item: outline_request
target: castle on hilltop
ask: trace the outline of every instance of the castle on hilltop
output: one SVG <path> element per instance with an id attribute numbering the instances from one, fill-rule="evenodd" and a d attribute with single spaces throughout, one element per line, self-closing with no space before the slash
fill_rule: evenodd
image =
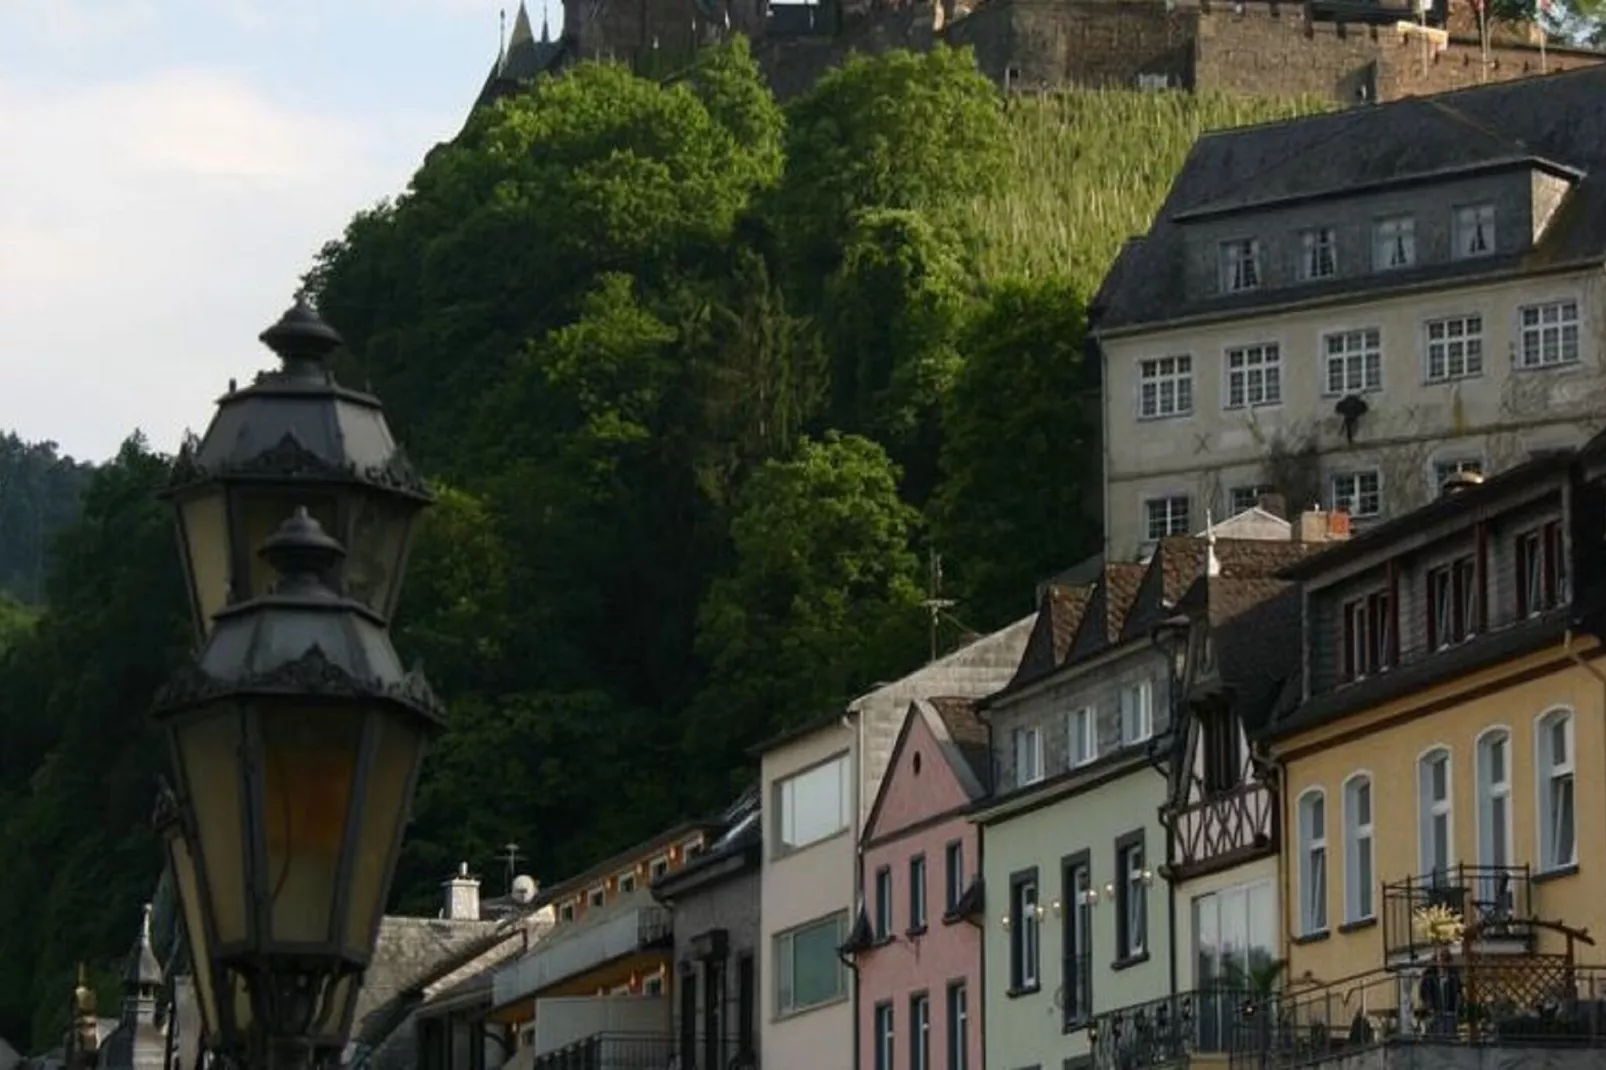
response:
<path id="1" fill-rule="evenodd" d="M 1347 105 L 1379 102 L 1594 65 L 1606 58 L 1601 52 L 1546 45 L 1537 26 L 1501 23 L 1481 33 L 1473 0 L 1077 0 L 825 0 L 783 3 L 772 0 L 563 0 L 563 32 L 555 40 L 544 22 L 538 39 L 523 4 L 477 102 L 483 104 L 548 71 L 593 58 L 627 63 L 645 75 L 673 75 L 697 48 L 735 32 L 747 36 L 773 89 L 782 99 L 801 93 L 853 51 L 926 50 L 941 42 L 972 48 L 982 71 L 1009 91 L 1042 91 L 1070 87 L 1177 89 L 1271 96 L 1311 95 Z"/>

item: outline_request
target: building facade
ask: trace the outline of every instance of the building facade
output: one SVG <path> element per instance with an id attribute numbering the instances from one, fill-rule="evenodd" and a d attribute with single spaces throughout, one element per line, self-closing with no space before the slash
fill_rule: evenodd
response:
<path id="1" fill-rule="evenodd" d="M 1606 70 L 1589 69 L 1281 123 L 1208 134 L 1198 140 L 1148 234 L 1123 250 L 1094 303 L 1104 396 L 1106 550 L 1111 559 L 1131 559 L 1165 535 L 1197 530 L 1206 510 L 1230 516 L 1273 490 L 1300 508 L 1317 501 L 1366 527 L 1426 503 L 1447 476 L 1462 470 L 1498 472 L 1548 450 L 1576 446 L 1594 432 L 1606 388 L 1600 347 L 1606 232 L 1588 208 L 1606 180 L 1606 122 L 1597 106 Z"/>
<path id="2" fill-rule="evenodd" d="M 968 699 L 933 698 L 911 704 L 863 834 L 860 926 L 851 943 L 859 990 L 858 1067 L 891 1070 L 896 1066 L 974 1070 L 982 1068 L 980 895 L 979 836 L 965 814 L 986 792 L 991 769 L 985 730 Z"/>

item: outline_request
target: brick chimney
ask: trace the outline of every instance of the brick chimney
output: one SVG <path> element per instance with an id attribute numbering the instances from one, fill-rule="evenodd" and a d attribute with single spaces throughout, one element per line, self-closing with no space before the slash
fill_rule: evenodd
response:
<path id="1" fill-rule="evenodd" d="M 1343 511 L 1324 511 L 1318 507 L 1301 512 L 1291 529 L 1291 538 L 1296 542 L 1317 543 L 1347 539 L 1350 534 L 1350 518 L 1348 513 Z"/>
<path id="2" fill-rule="evenodd" d="M 480 920 L 480 884 L 479 880 L 469 876 L 467 862 L 462 862 L 458 873 L 441 885 L 445 890 L 445 900 L 444 917 L 448 920 Z"/>

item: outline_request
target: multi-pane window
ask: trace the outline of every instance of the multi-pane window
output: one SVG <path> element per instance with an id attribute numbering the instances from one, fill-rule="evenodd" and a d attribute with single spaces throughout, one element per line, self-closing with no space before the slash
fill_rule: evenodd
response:
<path id="1" fill-rule="evenodd" d="M 1017 787 L 1035 783 L 1044 777 L 1044 754 L 1041 733 L 1036 726 L 1016 728 L 1013 733 L 1016 782 Z"/>
<path id="2" fill-rule="evenodd" d="M 1336 275 L 1336 231 L 1330 227 L 1308 229 L 1301 234 L 1301 253 L 1299 277 L 1303 281 L 1313 281 L 1330 278 Z"/>
<path id="3" fill-rule="evenodd" d="M 1325 830 L 1325 797 L 1318 789 L 1300 797 L 1298 808 L 1300 855 L 1299 860 L 1301 933 L 1307 935 L 1325 931 L 1327 927 L 1327 854 Z"/>
<path id="4" fill-rule="evenodd" d="M 1541 834 L 1541 869 L 1547 871 L 1569 867 L 1577 863 L 1575 827 L 1573 717 L 1569 710 L 1556 710 L 1539 719 L 1538 726 L 1538 769 Z"/>
<path id="5" fill-rule="evenodd" d="M 1070 712 L 1068 716 L 1067 742 L 1068 764 L 1073 767 L 1092 761 L 1097 755 L 1096 718 L 1094 710 L 1088 707 L 1083 707 Z"/>
<path id="6" fill-rule="evenodd" d="M 1203 749 L 1205 790 L 1211 794 L 1223 794 L 1239 786 L 1243 775 L 1243 759 L 1240 726 L 1235 712 L 1230 708 L 1217 707 L 1199 716 Z"/>
<path id="7" fill-rule="evenodd" d="M 1364 775 L 1350 777 L 1344 786 L 1346 922 L 1355 922 L 1375 917 L 1373 879 L 1373 821 L 1371 779 Z"/>
<path id="8" fill-rule="evenodd" d="M 893 1070 L 895 1062 L 894 1009 L 892 1003 L 880 1003 L 874 1008 L 875 1065 L 877 1070 Z"/>
<path id="9" fill-rule="evenodd" d="M 950 983 L 947 990 L 947 1070 L 969 1070 L 969 1024 L 967 990 L 963 981 Z"/>
<path id="10" fill-rule="evenodd" d="M 1429 320 L 1425 325 L 1426 339 L 1427 377 L 1429 381 L 1445 381 L 1480 376 L 1483 370 L 1484 350 L 1484 329 L 1481 314 Z"/>
<path id="11" fill-rule="evenodd" d="M 930 1070 L 930 1003 L 928 994 L 920 993 L 910 997 L 910 1070 Z"/>
<path id="12" fill-rule="evenodd" d="M 1373 270 L 1392 270 L 1412 267 L 1415 263 L 1414 219 L 1409 216 L 1397 216 L 1379 220 L 1375 223 L 1373 233 Z"/>
<path id="13" fill-rule="evenodd" d="M 1464 473 L 1470 473 L 1482 476 L 1484 464 L 1481 458 L 1466 458 L 1462 459 L 1438 461 L 1434 464 L 1435 486 L 1441 488 L 1454 476 Z"/>
<path id="14" fill-rule="evenodd" d="M 1229 488 L 1229 496 L 1230 516 L 1235 516 L 1252 508 L 1258 507 L 1264 496 L 1275 493 L 1275 486 L 1268 484 L 1254 484 Z"/>
<path id="15" fill-rule="evenodd" d="M 1478 797 L 1477 804 L 1480 864 L 1492 871 L 1479 897 L 1489 902 L 1495 900 L 1498 892 L 1510 893 L 1497 872 L 1512 864 L 1510 737 L 1507 731 L 1500 729 L 1485 733 L 1478 741 L 1477 752 Z"/>
<path id="16" fill-rule="evenodd" d="M 668 872 L 668 858 L 661 856 L 652 860 L 649 864 L 649 871 L 650 879 L 655 882 Z M 805 822 L 809 819 L 805 816 Z"/>
<path id="17" fill-rule="evenodd" d="M 1325 392 L 1330 395 L 1358 393 L 1382 389 L 1382 357 L 1380 328 L 1363 328 L 1326 334 L 1324 340 Z"/>
<path id="18" fill-rule="evenodd" d="M 1330 480 L 1330 504 L 1333 511 L 1343 511 L 1355 518 L 1376 517 L 1381 511 L 1381 472 L 1377 469 L 1364 469 L 1350 472 L 1335 473 Z"/>
<path id="19" fill-rule="evenodd" d="M 848 828 L 851 793 L 849 783 L 848 759 L 844 755 L 781 781 L 775 787 L 778 804 L 778 839 L 782 850 L 796 850 L 840 833 Z"/>
<path id="20" fill-rule="evenodd" d="M 914 931 L 924 930 L 927 926 L 927 883 L 926 860 L 924 854 L 918 854 L 911 858 L 909 863 L 910 899 L 910 907 L 909 930 Z"/>
<path id="21" fill-rule="evenodd" d="M 1344 678 L 1353 680 L 1366 677 L 1392 665 L 1394 657 L 1394 620 L 1392 600 L 1388 591 L 1380 590 L 1345 602 L 1342 607 L 1342 667 Z"/>
<path id="22" fill-rule="evenodd" d="M 634 871 L 621 874 L 617 879 L 619 892 L 622 894 L 629 894 L 635 891 L 637 887 L 637 883 Z"/>
<path id="23" fill-rule="evenodd" d="M 1192 413 L 1192 368 L 1190 355 L 1178 355 L 1140 361 L 1139 414 L 1141 418 L 1159 418 L 1186 416 Z"/>
<path id="24" fill-rule="evenodd" d="M 1557 605 L 1562 598 L 1565 579 L 1562 533 L 1560 522 L 1552 521 L 1539 528 L 1519 533 L 1515 540 L 1516 556 L 1518 613 L 1522 616 L 1538 614 Z"/>
<path id="25" fill-rule="evenodd" d="M 1094 901 L 1090 865 L 1084 853 L 1066 865 L 1064 876 L 1066 900 L 1069 910 L 1069 921 L 1064 928 L 1064 976 L 1063 1019 L 1066 1025 L 1082 1021 L 1091 1015 L 1092 941 L 1092 924 Z"/>
<path id="26" fill-rule="evenodd" d="M 965 881 L 963 844 L 959 841 L 954 841 L 947 844 L 945 850 L 945 882 L 946 894 L 945 913 L 952 913 L 958 905 L 965 892 Z"/>
<path id="27" fill-rule="evenodd" d="M 1446 748 L 1437 748 L 1419 758 L 1418 769 L 1419 863 L 1422 876 L 1436 882 L 1447 874 L 1452 860 L 1451 756 Z"/>
<path id="28" fill-rule="evenodd" d="M 1188 534 L 1190 527 L 1190 499 L 1184 494 L 1147 499 L 1144 503 L 1145 513 L 1145 527 L 1148 540 L 1154 541 L 1167 536 Z"/>
<path id="29" fill-rule="evenodd" d="M 1235 293 L 1257 289 L 1260 284 L 1260 252 L 1258 239 L 1242 239 L 1222 243 L 1220 247 L 1220 284 L 1223 293 Z"/>
<path id="30" fill-rule="evenodd" d="M 1227 395 L 1227 408 L 1233 408 L 1275 405 L 1281 402 L 1281 371 L 1280 348 L 1275 342 L 1230 348 L 1226 349 Z"/>
<path id="31" fill-rule="evenodd" d="M 1519 368 L 1533 368 L 1573 363 L 1579 360 L 1579 318 L 1578 303 L 1571 299 L 1522 307 L 1519 311 L 1519 338 L 1517 361 Z"/>
<path id="32" fill-rule="evenodd" d="M 877 871 L 875 877 L 875 919 L 874 934 L 877 940 L 886 940 L 891 936 L 893 924 L 893 879 L 890 867 L 882 866 Z"/>
<path id="33" fill-rule="evenodd" d="M 1454 255 L 1459 258 L 1469 258 L 1490 255 L 1496 250 L 1495 229 L 1495 209 L 1493 204 L 1479 204 L 1458 207 L 1455 211 L 1454 222 Z"/>
<path id="34" fill-rule="evenodd" d="M 1428 646 L 1435 650 L 1463 641 L 1476 631 L 1479 624 L 1477 574 L 1472 557 L 1464 557 L 1450 564 L 1430 570 L 1427 576 L 1428 614 Z"/>
<path id="35" fill-rule="evenodd" d="M 1131 745 L 1149 739 L 1153 733 L 1153 718 L 1152 685 L 1150 680 L 1143 680 L 1124 686 L 1120 693 L 1120 725 L 1122 745 Z"/>
<path id="36" fill-rule="evenodd" d="M 1146 949 L 1147 894 L 1148 871 L 1145 867 L 1145 848 L 1140 838 L 1132 842 L 1122 842 L 1117 846 L 1116 858 L 1119 880 L 1117 886 L 1117 943 L 1120 959 L 1129 959 L 1141 956 Z"/>
<path id="37" fill-rule="evenodd" d="M 843 912 L 775 936 L 777 1014 L 786 1015 L 841 999 L 847 994 L 845 968 L 837 952 L 847 937 L 847 913 Z"/>
<path id="38" fill-rule="evenodd" d="M 1011 986 L 1016 991 L 1034 988 L 1039 984 L 1040 922 L 1038 915 L 1038 889 L 1035 877 L 1026 877 L 1014 882 L 1011 889 L 1010 914 Z"/>

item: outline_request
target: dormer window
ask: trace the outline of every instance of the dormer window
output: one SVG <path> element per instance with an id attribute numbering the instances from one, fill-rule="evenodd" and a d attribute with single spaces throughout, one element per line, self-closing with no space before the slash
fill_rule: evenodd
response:
<path id="1" fill-rule="evenodd" d="M 1374 270 L 1397 270 L 1415 266 L 1414 218 L 1407 216 L 1394 216 L 1377 221 L 1374 227 L 1374 249 L 1373 254 Z"/>
<path id="2" fill-rule="evenodd" d="M 1222 243 L 1220 251 L 1220 280 L 1222 293 L 1235 293 L 1258 289 L 1260 280 L 1259 267 L 1259 244 L 1257 239 L 1242 239 Z"/>
<path id="3" fill-rule="evenodd" d="M 1243 761 L 1240 746 L 1240 734 L 1237 719 L 1228 707 L 1216 706 L 1201 715 L 1200 721 L 1205 789 L 1209 794 L 1222 794 L 1238 787 L 1241 782 Z"/>
<path id="4" fill-rule="evenodd" d="M 1342 610 L 1342 666 L 1344 679 L 1357 680 L 1385 669 L 1392 663 L 1394 616 L 1388 591 L 1377 591 L 1344 603 Z"/>
<path id="5" fill-rule="evenodd" d="M 1476 632 L 1478 611 L 1476 568 L 1470 556 L 1446 566 L 1430 570 L 1427 579 L 1428 610 L 1428 649 L 1438 650 L 1464 640 Z"/>
<path id="6" fill-rule="evenodd" d="M 1318 227 L 1301 232 L 1300 281 L 1314 281 L 1336 276 L 1336 230 L 1330 227 Z"/>
<path id="7" fill-rule="evenodd" d="M 1491 203 L 1458 207 L 1455 211 L 1454 224 L 1455 255 L 1459 258 L 1470 258 L 1490 255 L 1495 252 L 1496 246 L 1494 224 L 1496 211 Z"/>

